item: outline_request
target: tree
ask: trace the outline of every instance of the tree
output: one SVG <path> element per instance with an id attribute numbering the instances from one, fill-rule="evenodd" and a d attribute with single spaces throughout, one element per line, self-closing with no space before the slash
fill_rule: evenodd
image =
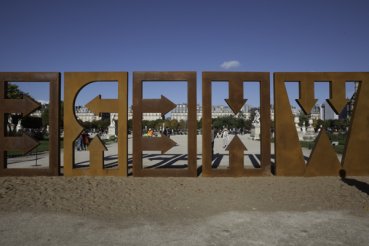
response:
<path id="1" fill-rule="evenodd" d="M 251 131 L 252 127 L 252 121 L 253 120 L 249 119 L 245 121 L 245 126 L 244 127 L 247 131 Z"/>
<path id="2" fill-rule="evenodd" d="M 306 114 L 300 113 L 299 118 L 299 126 L 303 126 L 304 122 L 306 127 L 307 126 L 309 125 L 308 120 L 309 122 L 309 118 Z"/>
<path id="3" fill-rule="evenodd" d="M 46 105 L 42 105 L 41 110 L 41 114 L 43 128 L 44 126 L 45 130 L 48 124 L 49 126 L 49 108 L 50 108 L 49 104 L 44 104 Z M 60 113 L 59 120 L 60 118 L 59 125 L 60 123 L 60 128 L 64 128 L 64 103 L 62 100 L 60 103 Z"/>
<path id="4" fill-rule="evenodd" d="M 255 108 L 251 108 L 250 111 L 250 119 L 253 120 L 255 116 L 256 112 L 256 111 L 260 111 L 260 108 L 254 107 Z"/>
<path id="5" fill-rule="evenodd" d="M 179 122 L 175 119 L 171 119 L 173 120 L 170 120 L 168 125 L 165 125 L 172 129 L 176 129 L 174 130 L 178 129 L 179 125 Z"/>
<path id="6" fill-rule="evenodd" d="M 110 120 L 108 119 L 104 119 L 106 120 L 100 120 L 89 122 L 88 121 L 84 122 L 80 121 L 80 123 L 85 129 L 92 130 L 103 131 L 107 129 L 110 124 Z"/>
<path id="7" fill-rule="evenodd" d="M 18 86 L 18 85 L 8 83 L 7 88 L 7 98 L 12 99 L 19 99 L 23 98 L 23 95 L 28 95 L 28 93 L 26 93 L 20 90 Z"/>
<path id="8" fill-rule="evenodd" d="M 179 128 L 182 129 L 186 129 L 187 127 L 187 121 L 181 120 L 179 122 Z"/>
<path id="9" fill-rule="evenodd" d="M 127 127 L 130 132 L 133 128 L 133 120 L 131 119 L 130 118 L 127 122 Z"/>
<path id="10" fill-rule="evenodd" d="M 41 118 L 42 120 L 42 125 L 45 129 L 47 126 L 48 124 L 49 126 L 49 105 L 47 104 L 45 105 L 43 105 L 42 108 Z"/>
<path id="11" fill-rule="evenodd" d="M 10 113 L 12 114 L 8 114 L 9 119 L 8 117 L 7 126 L 8 134 L 12 136 L 16 135 L 16 127 L 21 119 L 22 118 L 22 114 L 18 113 Z M 28 95 L 29 97 L 28 93 L 26 93 L 20 90 L 18 86 L 18 85 L 8 83 L 6 88 L 7 90 L 7 98 L 12 99 L 19 99 L 23 98 L 23 95 Z"/>
<path id="12" fill-rule="evenodd" d="M 245 118 L 245 115 L 242 110 L 240 111 L 239 112 L 237 115 L 238 118 Z"/>
<path id="13" fill-rule="evenodd" d="M 93 121 L 93 123 L 95 127 L 95 129 L 97 129 L 99 131 L 104 131 L 108 128 L 110 124 L 110 120 L 108 119 L 103 120 Z"/>

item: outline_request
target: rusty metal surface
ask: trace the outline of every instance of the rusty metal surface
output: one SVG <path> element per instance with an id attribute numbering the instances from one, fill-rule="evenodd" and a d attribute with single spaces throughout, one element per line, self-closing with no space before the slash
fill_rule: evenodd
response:
<path id="1" fill-rule="evenodd" d="M 66 126 L 64 130 L 64 175 L 69 176 L 91 175 L 96 176 L 127 176 L 127 124 L 128 78 L 128 72 L 65 72 L 64 95 L 64 126 Z M 78 122 L 75 115 L 75 100 L 80 90 L 87 85 L 97 81 L 101 82 L 116 81 L 118 84 L 118 99 L 103 99 L 99 96 L 96 97 L 86 105 L 88 109 L 96 114 L 107 112 L 114 112 L 118 113 L 118 167 L 113 169 L 111 168 L 104 168 L 103 163 L 103 152 L 106 148 L 99 138 L 95 138 L 92 142 L 89 148 L 90 154 L 90 168 L 74 168 L 74 142 L 79 135 L 84 129 Z"/>
<path id="2" fill-rule="evenodd" d="M 47 72 L 43 73 L 11 72 L 2 72 L 0 75 L 0 175 L 28 176 L 35 175 L 59 175 L 60 157 L 59 134 L 59 121 L 60 81 L 60 73 L 53 73 Z M 6 136 L 6 113 L 22 113 L 23 117 L 31 113 L 40 107 L 40 103 L 36 102 L 26 95 L 21 99 L 10 99 L 6 98 L 7 82 L 50 82 L 50 89 L 49 134 L 49 168 L 38 169 L 28 168 L 17 168 L 11 169 L 7 168 L 6 151 L 19 151 L 26 153 L 37 147 L 38 142 L 32 138 L 26 135 L 19 137 L 14 137 Z"/>
<path id="3" fill-rule="evenodd" d="M 271 175 L 270 170 L 270 88 L 269 73 L 265 72 L 204 72 L 202 76 L 203 109 L 202 126 L 203 133 L 202 140 L 203 176 L 254 176 Z M 244 152 L 247 148 L 236 135 L 228 146 L 230 157 L 229 169 L 225 170 L 212 168 L 211 131 L 212 117 L 211 119 L 212 83 L 218 81 L 228 81 L 229 89 L 229 97 L 226 101 L 236 115 L 247 100 L 243 98 L 243 82 L 252 81 L 258 81 L 260 86 L 261 145 L 261 167 L 256 169 L 245 169 L 243 161 L 244 159 Z"/>
<path id="4" fill-rule="evenodd" d="M 99 137 L 96 135 L 88 147 L 88 148 L 90 159 L 89 175 L 99 176 L 102 169 L 103 170 L 104 168 L 103 164 L 104 162 L 104 151 L 108 151 L 106 147 Z"/>
<path id="5" fill-rule="evenodd" d="M 167 98 L 164 96 L 162 94 L 160 99 L 143 99 L 142 106 L 142 111 L 146 113 L 158 113 L 158 109 L 162 115 L 164 115 L 169 112 L 175 108 L 176 108 L 176 105 Z"/>
<path id="6" fill-rule="evenodd" d="M 305 176 L 338 176 L 340 169 L 340 163 L 338 159 L 335 151 L 332 147 L 329 138 L 324 129 L 321 129 L 317 137 L 316 141 L 316 145 L 312 151 L 308 162 L 306 166 Z M 324 156 L 324 160 L 321 159 L 321 156 Z"/>
<path id="7" fill-rule="evenodd" d="M 196 141 L 197 131 L 196 127 L 197 123 L 196 112 L 196 72 L 134 72 L 133 77 L 133 162 L 133 176 L 197 176 L 196 149 Z M 142 113 L 147 112 L 158 112 L 165 114 L 175 107 L 175 105 L 163 96 L 159 99 L 143 99 L 142 90 L 144 80 L 145 81 L 156 82 L 171 81 L 187 81 L 188 105 L 188 165 L 187 169 L 171 168 L 145 169 L 142 163 L 142 151 L 147 150 L 159 150 L 163 153 L 167 151 L 175 145 L 174 141 L 165 137 L 156 138 L 144 137 L 142 135 Z"/>
<path id="8" fill-rule="evenodd" d="M 342 165 L 348 175 L 369 175 L 369 152 L 366 150 L 369 145 L 369 102 L 368 98 L 369 92 L 369 73 L 354 73 L 334 72 L 330 73 L 318 72 L 306 72 L 284 73 L 274 73 L 275 126 L 276 175 L 285 176 L 339 176 L 338 171 L 341 167 L 334 150 L 329 141 L 325 131 L 321 131 L 306 166 L 304 161 L 302 151 L 295 126 L 290 104 L 285 86 L 285 82 L 294 81 L 299 81 L 300 89 L 300 93 L 298 101 L 305 113 L 309 113 L 317 100 L 314 97 L 314 82 L 328 81 L 330 84 L 330 97 L 327 101 L 336 113 L 340 113 L 348 102 L 345 96 L 345 82 L 350 81 L 355 81 L 359 82 L 359 89 L 356 101 L 343 157 Z"/>

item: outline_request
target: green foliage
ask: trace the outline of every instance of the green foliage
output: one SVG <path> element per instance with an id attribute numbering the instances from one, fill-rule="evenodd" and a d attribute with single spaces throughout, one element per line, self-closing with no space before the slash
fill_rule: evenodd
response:
<path id="1" fill-rule="evenodd" d="M 309 126 L 308 120 L 309 122 L 309 117 L 306 115 L 302 113 L 300 113 L 299 118 L 299 126 L 303 126 L 303 125 L 305 122 L 305 126 Z"/>
<path id="2" fill-rule="evenodd" d="M 45 104 L 47 105 L 42 105 L 41 110 L 41 112 L 42 124 L 45 129 L 48 124 L 49 126 L 49 114 L 50 108 L 49 104 Z M 62 128 L 63 130 L 64 126 L 64 119 L 63 121 L 64 113 L 64 103 L 62 100 L 60 103 L 60 122 L 59 120 L 60 128 Z"/>
<path id="3" fill-rule="evenodd" d="M 117 141 L 117 137 L 115 136 L 110 136 L 109 139 L 110 142 L 116 142 Z"/>
<path id="4" fill-rule="evenodd" d="M 171 120 L 168 122 L 168 120 L 165 124 L 165 126 L 170 128 L 173 129 L 178 129 L 179 127 L 179 122 L 175 119 Z"/>
<path id="5" fill-rule="evenodd" d="M 202 118 L 198 121 L 197 122 L 197 129 L 199 129 L 197 130 L 202 129 Z"/>
<path id="6" fill-rule="evenodd" d="M 18 85 L 13 84 L 9 83 L 8 82 L 7 89 L 7 98 L 12 99 L 19 99 L 23 98 L 24 93 L 25 94 L 28 95 L 28 93 L 26 93 L 20 90 L 18 86 Z"/>
<path id="7" fill-rule="evenodd" d="M 302 148 L 306 148 L 311 149 L 314 147 L 315 143 L 315 141 L 300 141 L 300 144 Z"/>
<path id="8" fill-rule="evenodd" d="M 24 94 L 28 95 L 28 93 L 26 93 L 20 90 L 18 86 L 14 84 L 8 83 L 7 88 L 7 98 L 12 99 L 22 99 Z M 19 120 L 23 119 L 22 118 L 22 114 L 16 113 L 11 113 L 13 114 L 9 114 L 9 116 L 11 119 L 11 123 L 15 126 L 18 124 Z M 15 136 L 16 134 L 16 127 L 11 128 L 11 126 L 9 123 L 7 129 L 11 129 L 10 130 L 8 134 L 11 136 Z"/>
<path id="9" fill-rule="evenodd" d="M 133 120 L 131 119 L 130 118 L 127 122 L 127 126 L 128 130 L 132 130 L 133 128 Z"/>
<path id="10" fill-rule="evenodd" d="M 339 146 L 334 146 L 334 148 L 336 152 L 336 153 L 343 154 L 344 152 L 344 147 L 346 146 L 342 145 L 337 145 Z"/>
<path id="11" fill-rule="evenodd" d="M 333 147 L 338 154 L 343 154 L 346 142 L 347 137 L 347 133 L 339 132 L 328 132 L 327 131 L 330 142 L 338 142 L 338 145 L 334 145 Z M 311 149 L 313 148 L 317 139 L 316 137 L 315 141 L 300 141 L 301 147 Z"/>
<path id="12" fill-rule="evenodd" d="M 106 120 L 100 120 L 89 122 L 84 122 L 80 121 L 80 124 L 86 129 L 91 130 L 93 129 L 99 131 L 103 131 L 107 129 L 110 124 L 110 122 L 107 118 Z"/>
<path id="13" fill-rule="evenodd" d="M 328 134 L 330 141 L 334 141 L 338 142 L 339 145 L 345 145 L 347 137 L 347 134 L 346 133 L 332 132 L 334 133 L 329 132 Z"/>
<path id="14" fill-rule="evenodd" d="M 167 120 L 160 119 L 156 119 L 158 120 L 151 121 L 143 120 L 142 123 L 142 127 L 145 128 L 145 126 L 148 130 L 149 128 L 158 130 L 161 129 L 162 129 L 163 125 L 173 130 L 186 129 L 187 127 L 187 121 L 181 120 L 179 122 L 175 119 L 170 120 L 166 119 Z M 198 127 L 201 127 L 201 123 L 200 121 L 200 125 L 198 121 Z M 129 122 L 128 122 L 128 124 L 133 124 Z"/>
<path id="15" fill-rule="evenodd" d="M 187 121 L 181 120 L 179 122 L 179 129 L 186 129 L 187 127 Z"/>
<path id="16" fill-rule="evenodd" d="M 345 132 L 348 127 L 350 126 L 350 122 L 349 119 L 340 119 L 328 120 L 324 121 L 319 119 L 316 124 L 316 128 L 319 128 L 321 125 L 325 130 L 329 131 L 344 132 Z"/>
<path id="17" fill-rule="evenodd" d="M 226 128 L 231 129 L 235 128 L 238 129 L 243 128 L 247 130 L 251 130 L 252 126 L 252 121 L 250 120 L 246 120 L 243 118 L 239 118 L 232 115 L 230 116 L 221 117 L 213 119 L 212 120 L 212 126 L 217 129 L 221 129 L 224 127 L 228 127 Z"/>
<path id="18" fill-rule="evenodd" d="M 162 128 L 164 121 L 165 123 L 165 120 L 159 119 L 152 121 L 143 120 L 142 122 L 142 126 L 145 127 L 146 125 L 147 129 L 151 128 L 152 129 L 158 129 L 156 130 L 160 129 L 161 126 Z"/>
<path id="19" fill-rule="evenodd" d="M 41 116 L 42 122 L 42 126 L 45 127 L 48 125 L 49 125 L 49 105 L 47 104 L 48 105 L 43 105 L 41 111 L 42 111 Z"/>
<path id="20" fill-rule="evenodd" d="M 110 120 L 108 119 L 104 119 L 106 120 L 100 120 L 92 122 L 96 125 L 96 129 L 100 130 L 104 131 L 103 130 L 107 129 L 110 124 Z"/>

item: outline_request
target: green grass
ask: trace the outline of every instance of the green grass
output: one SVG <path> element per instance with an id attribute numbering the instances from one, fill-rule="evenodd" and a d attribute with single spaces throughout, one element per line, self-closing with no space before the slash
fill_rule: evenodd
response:
<path id="1" fill-rule="evenodd" d="M 345 146 L 343 145 L 337 145 L 339 146 L 334 146 L 335 151 L 340 154 L 343 154 L 344 152 L 344 150 Z"/>
<path id="2" fill-rule="evenodd" d="M 302 148 L 306 148 L 311 149 L 314 147 L 315 143 L 314 141 L 300 141 L 300 144 Z"/>

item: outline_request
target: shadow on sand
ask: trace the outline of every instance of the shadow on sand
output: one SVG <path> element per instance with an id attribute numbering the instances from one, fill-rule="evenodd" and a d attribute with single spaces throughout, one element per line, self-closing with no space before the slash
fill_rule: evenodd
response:
<path id="1" fill-rule="evenodd" d="M 356 188 L 360 191 L 368 195 L 369 195 L 369 184 L 366 183 L 352 178 L 346 178 L 346 174 L 344 170 L 342 170 L 340 171 L 341 181 L 350 186 L 352 186 Z"/>

